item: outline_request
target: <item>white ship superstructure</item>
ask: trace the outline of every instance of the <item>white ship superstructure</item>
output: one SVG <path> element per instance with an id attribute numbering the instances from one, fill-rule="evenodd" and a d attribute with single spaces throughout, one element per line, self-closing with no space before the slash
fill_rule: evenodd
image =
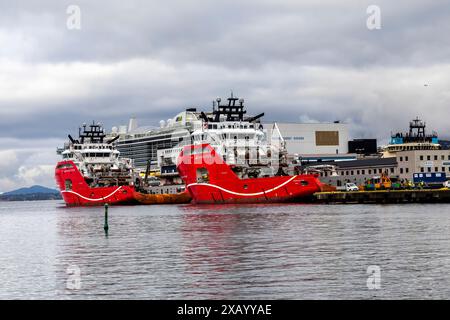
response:
<path id="1" fill-rule="evenodd" d="M 116 138 L 110 139 L 105 141 L 106 135 L 101 124 L 95 122 L 88 126 L 85 123 L 79 130 L 79 138 L 75 139 L 69 135 L 70 142 L 65 144 L 64 147 L 57 151 L 62 157 L 62 161 L 72 161 L 86 181 L 92 187 L 96 187 L 118 185 L 132 185 L 134 182 L 134 176 L 133 163 L 132 159 L 124 158 L 120 157 L 120 152 L 114 148 L 113 143 Z"/>
<path id="2" fill-rule="evenodd" d="M 271 141 L 267 140 L 267 131 L 261 123 L 259 119 L 265 114 L 263 113 L 256 116 L 245 117 L 246 111 L 244 107 L 244 100 L 236 98 L 232 95 L 228 100 L 228 105 L 221 105 L 221 98 L 216 99 L 217 109 L 215 104 L 213 112 L 208 114 L 201 112 L 199 117 L 201 123 L 197 123 L 196 128 L 191 135 L 191 145 L 198 145 L 206 143 L 211 145 L 222 157 L 225 162 L 232 166 L 247 167 L 244 174 L 257 175 L 274 175 L 279 169 L 280 164 L 286 163 L 286 150 L 284 141 L 275 123 Z M 182 148 L 182 145 L 172 148 L 158 151 L 158 164 L 161 168 L 162 174 L 171 175 L 169 174 L 177 175 L 176 168 L 176 162 Z"/>

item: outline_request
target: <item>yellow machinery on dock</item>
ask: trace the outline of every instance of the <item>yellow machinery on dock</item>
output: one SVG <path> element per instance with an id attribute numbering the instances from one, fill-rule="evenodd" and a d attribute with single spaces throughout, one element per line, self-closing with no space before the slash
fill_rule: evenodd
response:
<path id="1" fill-rule="evenodd" d="M 380 190 L 391 189 L 393 186 L 393 184 L 390 178 L 390 177 L 385 174 L 380 175 L 382 176 L 375 176 L 367 181 L 365 185 L 364 186 L 364 190 L 368 191 L 373 190 Z"/>

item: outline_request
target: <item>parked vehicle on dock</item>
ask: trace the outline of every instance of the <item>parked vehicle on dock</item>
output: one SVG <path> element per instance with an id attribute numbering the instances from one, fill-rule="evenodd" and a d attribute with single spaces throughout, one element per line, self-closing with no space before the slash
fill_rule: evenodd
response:
<path id="1" fill-rule="evenodd" d="M 346 186 L 346 191 L 350 192 L 351 191 L 359 191 L 359 189 L 357 185 L 353 183 L 347 183 Z"/>
<path id="2" fill-rule="evenodd" d="M 358 186 L 354 183 L 345 183 L 345 185 L 338 187 L 336 187 L 336 191 L 344 191 L 348 192 L 355 191 L 359 191 L 359 190 Z"/>

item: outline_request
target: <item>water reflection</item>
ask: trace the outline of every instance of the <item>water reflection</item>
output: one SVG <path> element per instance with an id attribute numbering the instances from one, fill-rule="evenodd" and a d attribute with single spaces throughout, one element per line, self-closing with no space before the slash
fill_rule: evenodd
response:
<path id="1" fill-rule="evenodd" d="M 57 206 L 51 202 L 0 204 L 0 261 L 2 266 L 0 298 L 21 298 L 93 299 L 106 298 L 129 299 L 137 298 L 150 299 L 220 298 L 228 299 L 363 298 L 444 298 L 450 296 L 450 276 L 447 271 L 450 266 L 450 228 L 449 205 L 352 205 L 342 206 L 308 205 L 141 206 L 133 207 L 109 207 L 109 236 L 105 237 L 103 228 L 104 216 L 103 208 L 68 208 Z M 369 291 L 366 285 L 368 265 L 379 265 L 381 269 L 381 290 Z M 69 266 L 78 266 L 81 271 L 81 288 L 77 290 L 66 289 Z"/>

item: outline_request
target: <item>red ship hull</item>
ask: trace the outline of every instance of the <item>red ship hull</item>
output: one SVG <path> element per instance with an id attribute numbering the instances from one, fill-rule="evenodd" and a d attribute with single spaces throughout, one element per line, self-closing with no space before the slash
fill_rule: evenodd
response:
<path id="1" fill-rule="evenodd" d="M 316 175 L 277 176 L 256 178 L 240 179 L 215 151 L 210 145 L 200 145 L 193 147 L 186 147 L 180 155 L 178 166 L 178 171 L 185 182 L 186 186 L 192 197 L 194 203 L 202 204 L 245 203 L 299 202 L 308 199 L 316 192 L 320 191 L 321 184 Z M 200 175 L 207 175 L 207 181 L 202 181 Z"/>
<path id="2" fill-rule="evenodd" d="M 57 164 L 55 171 L 55 179 L 64 200 L 67 206 L 92 206 L 108 204 L 115 205 L 132 204 L 136 203 L 134 196 L 134 187 L 129 185 L 123 186 L 119 186 L 97 187 L 93 188 L 88 185 L 79 171 L 72 161 L 62 161 Z"/>

